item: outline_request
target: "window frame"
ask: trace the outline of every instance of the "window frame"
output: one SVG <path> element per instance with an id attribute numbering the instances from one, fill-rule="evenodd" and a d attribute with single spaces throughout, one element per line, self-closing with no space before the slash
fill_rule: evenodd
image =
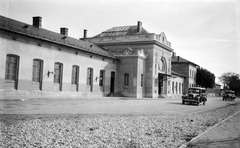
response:
<path id="1" fill-rule="evenodd" d="M 59 62 L 55 62 L 54 65 L 54 83 L 57 84 L 62 84 L 63 70 L 63 64 Z M 59 68 L 56 68 L 56 65 L 59 65 Z M 56 71 L 57 69 L 58 71 L 59 72 Z"/>
<path id="2" fill-rule="evenodd" d="M 19 59 L 20 59 L 18 55 L 11 54 L 7 54 L 6 59 L 5 75 L 5 80 L 10 81 L 16 81 L 14 82 L 18 81 L 19 65 Z M 12 58 L 14 58 L 14 64 L 12 61 L 11 62 Z M 10 57 L 10 61 L 8 61 L 8 60 Z"/>
<path id="3" fill-rule="evenodd" d="M 71 80 L 71 84 L 74 85 L 78 85 L 79 83 L 79 69 L 80 69 L 78 65 L 72 65 L 72 73 L 71 77 L 72 75 Z"/>
<path id="4" fill-rule="evenodd" d="M 88 86 L 92 86 L 93 84 L 93 68 L 89 67 L 87 69 L 87 84 Z"/>
<path id="5" fill-rule="evenodd" d="M 32 76 L 32 82 L 41 83 L 42 79 L 43 69 L 43 60 L 39 59 L 33 59 L 33 63 Z M 39 65 L 36 66 L 34 63 L 36 62 L 39 62 Z M 37 70 L 37 75 L 36 73 L 36 69 L 35 71 L 36 67 L 38 71 Z"/>
<path id="6" fill-rule="evenodd" d="M 172 81 L 172 94 L 174 94 L 174 81 Z"/>
<path id="7" fill-rule="evenodd" d="M 105 70 L 100 70 L 99 77 L 99 86 L 104 86 L 104 81 L 105 77 L 104 79 Z"/>
<path id="8" fill-rule="evenodd" d="M 127 87 L 129 86 L 129 73 L 124 73 L 124 86 Z"/>

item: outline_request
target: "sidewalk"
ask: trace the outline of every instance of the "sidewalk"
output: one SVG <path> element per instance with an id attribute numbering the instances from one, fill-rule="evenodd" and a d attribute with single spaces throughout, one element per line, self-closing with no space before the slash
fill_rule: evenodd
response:
<path id="1" fill-rule="evenodd" d="M 208 130 L 204 132 L 198 136 L 192 139 L 187 145 L 187 147 L 192 148 L 236 148 L 240 148 L 240 112 L 238 112 L 224 120 L 218 124 L 214 126 Z"/>

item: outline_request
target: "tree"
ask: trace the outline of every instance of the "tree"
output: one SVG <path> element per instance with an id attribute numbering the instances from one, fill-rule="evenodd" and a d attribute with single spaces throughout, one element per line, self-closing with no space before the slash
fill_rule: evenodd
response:
<path id="1" fill-rule="evenodd" d="M 213 88 L 215 85 L 215 75 L 206 69 L 201 68 L 197 68 L 197 74 L 196 81 L 197 85 L 201 86 L 202 87 L 209 88 Z"/>
<path id="2" fill-rule="evenodd" d="M 228 73 L 221 74 L 223 75 L 219 77 L 219 79 L 224 85 L 224 89 L 229 89 L 235 91 L 236 94 L 239 95 L 240 95 L 240 75 L 236 73 L 230 72 L 226 72 Z"/>

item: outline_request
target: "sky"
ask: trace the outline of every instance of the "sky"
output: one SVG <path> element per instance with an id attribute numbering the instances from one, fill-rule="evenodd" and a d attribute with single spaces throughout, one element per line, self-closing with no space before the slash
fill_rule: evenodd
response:
<path id="1" fill-rule="evenodd" d="M 65 27 L 69 28 L 69 36 L 76 38 L 82 38 L 84 29 L 88 29 L 87 36 L 92 37 L 106 30 L 116 26 L 120 26 L 137 25 L 137 21 L 141 21 L 144 29 L 148 30 L 151 33 L 159 34 L 162 32 L 166 33 L 167 40 L 171 42 L 173 49 L 177 56 L 180 56 L 206 69 L 214 74 L 216 78 L 216 82 L 221 84 L 218 79 L 223 73 L 232 72 L 240 74 L 240 0 L 0 0 L 0 15 L 14 19 L 25 23 L 32 24 L 32 17 L 37 16 L 42 16 L 42 28 L 56 32 L 60 32 L 60 27 Z"/>

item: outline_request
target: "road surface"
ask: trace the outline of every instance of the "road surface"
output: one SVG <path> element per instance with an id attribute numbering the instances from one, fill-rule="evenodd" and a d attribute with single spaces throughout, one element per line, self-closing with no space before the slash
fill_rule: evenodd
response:
<path id="1" fill-rule="evenodd" d="M 237 98 L 235 102 L 227 101 L 222 101 L 222 97 L 208 97 L 208 101 L 207 101 L 206 105 L 198 105 L 200 106 L 185 104 L 184 106 L 182 103 L 181 98 L 173 99 L 141 99 L 117 98 L 92 99 L 74 99 L 66 100 L 62 99 L 56 100 L 39 100 L 13 101 L 0 101 L 0 113 L 3 114 L 159 114 L 164 112 L 179 113 L 194 113 L 212 109 L 223 106 L 233 103 L 240 102 L 240 98 Z"/>

